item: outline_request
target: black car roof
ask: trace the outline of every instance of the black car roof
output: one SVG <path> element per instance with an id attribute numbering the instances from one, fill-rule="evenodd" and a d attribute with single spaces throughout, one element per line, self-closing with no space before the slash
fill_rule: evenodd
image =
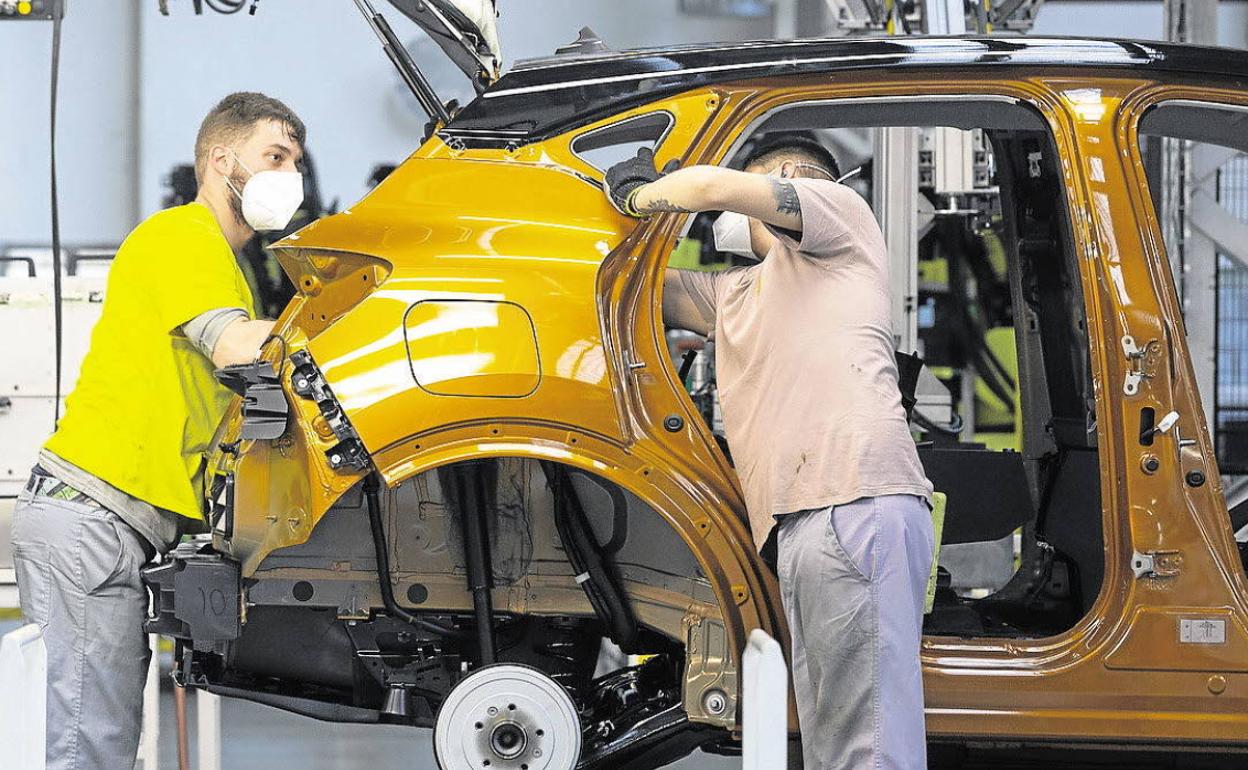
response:
<path id="1" fill-rule="evenodd" d="M 693 45 L 542 59 L 518 65 L 460 111 L 439 133 L 444 139 L 470 145 L 495 147 L 539 141 L 640 104 L 698 87 L 761 76 L 812 74 L 869 69 L 956 69 L 997 67 L 1126 68 L 1146 73 L 1195 76 L 1235 87 L 1248 87 L 1248 51 L 1167 43 L 1101 39 L 1010 37 L 893 37 L 889 38 L 839 38 Z"/>

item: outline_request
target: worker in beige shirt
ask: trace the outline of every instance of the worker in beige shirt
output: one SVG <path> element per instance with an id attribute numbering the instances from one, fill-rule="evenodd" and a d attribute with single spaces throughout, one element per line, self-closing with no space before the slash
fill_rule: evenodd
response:
<path id="1" fill-rule="evenodd" d="M 782 135 L 762 140 L 740 170 L 698 165 L 664 174 L 656 170 L 649 149 L 609 169 L 603 186 L 616 209 L 636 218 L 660 212 L 724 211 L 714 227 L 719 250 L 747 253 L 762 262 L 717 273 L 667 270 L 662 310 L 667 325 L 715 336 L 719 390 L 728 442 L 744 494 L 755 545 L 761 550 L 774 532 L 779 583 L 792 638 L 792 666 L 806 770 L 924 769 L 926 749 L 919 649 L 925 592 L 934 549 L 929 503 L 932 488 L 919 462 L 900 397 L 891 330 L 888 261 L 882 234 L 865 200 L 838 181 L 836 162 L 822 145 L 800 136 Z"/>

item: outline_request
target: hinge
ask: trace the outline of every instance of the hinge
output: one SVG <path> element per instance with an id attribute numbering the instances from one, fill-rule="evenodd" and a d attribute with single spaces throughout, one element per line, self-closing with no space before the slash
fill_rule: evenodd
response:
<path id="1" fill-rule="evenodd" d="M 1144 577 L 1166 578 L 1178 576 L 1180 570 L 1181 558 L 1178 550 L 1157 550 L 1144 553 L 1137 552 L 1133 553 L 1132 566 L 1134 574 L 1137 579 Z"/>
<path id="2" fill-rule="evenodd" d="M 1121 337 L 1121 345 L 1128 364 L 1128 370 L 1124 379 L 1123 391 L 1125 395 L 1132 396 L 1137 394 L 1142 380 L 1152 378 L 1155 374 L 1156 365 L 1161 353 L 1160 343 L 1155 339 L 1150 341 L 1142 348 L 1137 345 L 1133 337 L 1128 334 Z"/>

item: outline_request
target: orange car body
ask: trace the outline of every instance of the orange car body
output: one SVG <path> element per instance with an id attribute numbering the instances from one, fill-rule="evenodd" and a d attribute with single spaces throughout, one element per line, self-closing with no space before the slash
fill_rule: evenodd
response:
<path id="1" fill-rule="evenodd" d="M 625 583 L 640 621 L 686 646 L 682 696 L 687 719 L 733 733 L 738 729 L 741 654 L 750 631 L 759 628 L 788 643 L 776 581 L 751 545 L 736 477 L 669 362 L 660 311 L 661 274 L 686 218 L 672 213 L 638 222 L 614 212 L 597 186 L 603 173 L 570 148 L 574 137 L 632 116 L 666 110 L 674 119 L 657 152 L 658 162 L 723 163 L 734 143 L 759 117 L 783 105 L 812 100 L 978 95 L 1017 99 L 1042 115 L 1057 146 L 1083 293 L 1097 421 L 1104 542 L 1104 583 L 1092 608 L 1072 629 L 1057 636 L 1011 640 L 926 636 L 922 654 L 929 733 L 934 740 L 1050 741 L 1195 747 L 1248 745 L 1248 586 L 1228 521 L 1211 440 L 1194 382 L 1181 314 L 1140 154 L 1135 125 L 1151 104 L 1179 99 L 1248 107 L 1242 53 L 1090 42 L 911 40 L 760 44 L 741 53 L 640 52 L 505 76 L 363 200 L 277 244 L 276 252 L 298 291 L 274 329 L 286 343 L 265 350 L 284 376 L 293 353 L 310 352 L 371 461 L 392 490 L 440 467 L 487 457 L 557 462 L 615 484 L 656 512 L 671 530 L 663 548 L 684 547 L 696 561 L 707 594 L 695 598 L 674 587 Z M 240 440 L 242 402 L 227 415 L 208 463 L 209 477 L 230 475 L 234 489 L 228 530 L 218 522 L 214 549 L 238 563 L 243 584 L 309 579 L 355 581 L 358 619 L 382 606 L 372 574 L 358 563 L 327 570 L 270 567 L 270 558 L 305 542 L 365 472 L 327 459 L 341 439 L 322 413 L 283 376 L 290 425 L 277 440 Z M 592 612 L 568 574 L 540 574 L 493 590 L 494 611 L 526 615 Z M 419 581 L 429 592 L 420 607 L 439 612 L 469 612 L 473 601 L 454 570 L 432 575 L 410 560 L 394 577 L 398 594 Z M 553 116 L 549 130 L 487 131 L 493 102 L 515 105 L 524 99 Z M 627 95 L 595 102 L 588 91 L 577 118 L 555 97 L 597 77 L 616 78 Z M 1138 411 L 1181 414 L 1182 446 L 1172 435 L 1139 447 Z M 1201 644 L 1179 637 L 1182 620 L 1223 621 L 1224 640 Z M 1161 347 L 1144 365 L 1123 354 L 1125 336 Z M 1149 368 L 1136 395 L 1124 395 L 1123 378 L 1142 364 Z M 703 696 L 714 688 L 728 694 L 731 707 L 713 714 Z M 1146 454 L 1161 458 L 1155 472 L 1143 468 Z"/>

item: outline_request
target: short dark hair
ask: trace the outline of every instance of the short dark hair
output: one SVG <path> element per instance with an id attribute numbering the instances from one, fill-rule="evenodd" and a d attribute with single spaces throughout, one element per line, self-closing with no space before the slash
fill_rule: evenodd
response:
<path id="1" fill-rule="evenodd" d="M 832 153 L 816 140 L 803 134 L 788 132 L 775 132 L 766 134 L 756 141 L 748 153 L 743 168 L 747 169 L 759 165 L 769 165 L 778 161 L 806 162 L 824 168 L 830 172 L 835 180 L 841 176 L 839 165 Z"/>
<path id="2" fill-rule="evenodd" d="M 258 123 L 269 120 L 276 121 L 285 127 L 289 138 L 303 148 L 306 140 L 306 127 L 296 114 L 281 101 L 257 92 L 234 92 L 222 99 L 204 118 L 197 135 L 195 147 L 195 165 L 197 181 L 201 183 L 203 171 L 209 149 L 216 144 L 228 144 L 248 137 Z"/>

